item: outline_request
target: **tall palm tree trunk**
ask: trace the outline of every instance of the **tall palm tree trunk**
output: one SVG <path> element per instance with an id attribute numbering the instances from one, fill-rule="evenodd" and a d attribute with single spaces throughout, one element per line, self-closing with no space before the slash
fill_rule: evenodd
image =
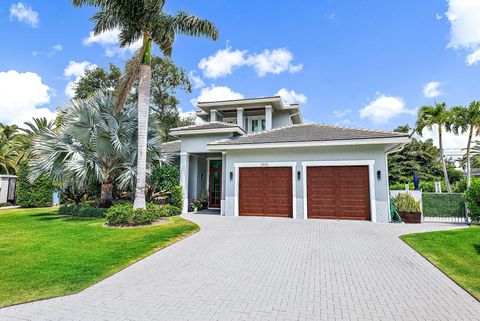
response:
<path id="1" fill-rule="evenodd" d="M 468 139 L 467 146 L 466 156 L 467 158 L 467 187 L 470 187 L 471 181 L 471 163 L 470 154 L 471 142 L 473 134 L 473 126 L 470 126 Z"/>
<path id="2" fill-rule="evenodd" d="M 442 135 L 442 130 L 440 125 L 438 130 L 439 136 L 439 144 L 440 154 L 443 172 L 447 190 L 448 193 L 451 193 L 451 189 L 448 174 L 446 164 L 444 156 L 443 148 Z"/>
<path id="3" fill-rule="evenodd" d="M 146 180 L 146 167 L 147 145 L 148 122 L 150 101 L 151 81 L 151 68 L 150 64 L 142 64 L 140 67 L 138 94 L 138 144 L 137 165 L 136 188 L 134 204 L 134 209 L 142 208 L 146 208 L 145 196 Z"/>

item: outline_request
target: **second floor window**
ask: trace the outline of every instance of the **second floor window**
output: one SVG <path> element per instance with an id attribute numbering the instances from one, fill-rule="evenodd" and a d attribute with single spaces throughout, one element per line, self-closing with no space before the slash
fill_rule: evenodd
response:
<path id="1" fill-rule="evenodd" d="M 251 119 L 250 121 L 251 127 L 250 125 L 251 130 L 249 131 L 253 132 L 257 132 L 264 131 L 266 128 L 266 120 L 263 118 L 258 118 L 256 119 Z"/>

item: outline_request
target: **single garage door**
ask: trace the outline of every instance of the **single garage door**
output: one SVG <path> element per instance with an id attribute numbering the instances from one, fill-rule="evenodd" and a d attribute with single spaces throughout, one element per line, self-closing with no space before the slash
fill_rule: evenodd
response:
<path id="1" fill-rule="evenodd" d="M 323 166 L 321 167 L 307 167 L 307 200 L 308 218 L 341 219 L 364 220 L 370 220 L 369 172 L 368 166 Z"/>
<path id="2" fill-rule="evenodd" d="M 246 167 L 239 169 L 239 215 L 244 216 L 261 216 L 284 217 L 292 217 L 292 167 L 258 167 L 250 168 Z"/>

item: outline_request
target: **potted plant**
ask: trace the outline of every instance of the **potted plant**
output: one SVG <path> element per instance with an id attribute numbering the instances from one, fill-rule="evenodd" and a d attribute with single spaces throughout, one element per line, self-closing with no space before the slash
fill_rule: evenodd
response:
<path id="1" fill-rule="evenodd" d="M 410 193 L 406 192 L 407 193 L 399 193 L 394 199 L 395 208 L 396 208 L 403 222 L 408 223 L 421 223 L 421 213 L 420 202 L 415 199 Z"/>
<path id="2" fill-rule="evenodd" d="M 202 208 L 207 208 L 208 206 L 208 193 L 206 189 L 205 188 L 201 190 L 198 196 L 198 200 L 201 202 L 202 206 Z"/>
<path id="3" fill-rule="evenodd" d="M 197 200 L 193 200 L 191 204 L 190 205 L 191 209 L 192 207 L 194 211 L 194 213 L 197 213 L 199 209 L 202 209 L 202 204 L 201 202 Z"/>

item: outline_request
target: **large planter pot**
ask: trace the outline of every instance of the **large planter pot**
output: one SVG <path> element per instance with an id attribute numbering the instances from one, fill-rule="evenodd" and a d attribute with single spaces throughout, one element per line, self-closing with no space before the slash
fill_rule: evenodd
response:
<path id="1" fill-rule="evenodd" d="M 403 222 L 408 223 L 421 223 L 421 213 L 417 212 L 404 212 L 400 211 L 398 212 Z"/>

